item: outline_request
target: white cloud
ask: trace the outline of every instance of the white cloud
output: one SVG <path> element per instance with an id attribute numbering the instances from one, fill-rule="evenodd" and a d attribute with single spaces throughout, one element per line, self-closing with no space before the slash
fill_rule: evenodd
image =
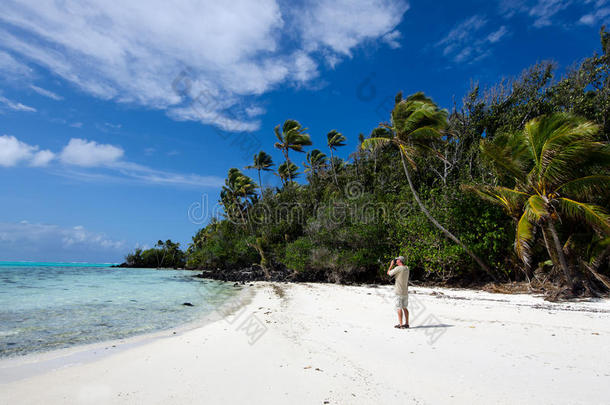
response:
<path id="1" fill-rule="evenodd" d="M 215 125 L 225 130 L 255 131 L 261 123 L 249 116 L 245 110 L 255 97 L 286 83 L 299 84 L 319 77 L 319 58 L 350 56 L 356 47 L 368 41 L 381 40 L 393 47 L 398 46 L 396 29 L 409 5 L 404 0 L 308 0 L 300 7 L 287 3 L 285 11 L 276 0 L 236 0 L 228 2 L 185 0 L 177 4 L 163 0 L 112 2 L 100 0 L 5 0 L 0 3 L 0 46 L 23 60 L 43 67 L 95 97 L 164 110 L 174 119 L 193 120 Z M 192 100 L 203 92 L 214 99 L 195 110 L 190 107 L 190 102 L 172 89 L 172 84 L 185 67 L 190 67 L 188 93 Z M 27 33 L 27 38 L 14 35 L 16 31 Z"/>
<path id="2" fill-rule="evenodd" d="M 125 178 L 148 184 L 174 186 L 199 187 L 203 187 L 220 188 L 224 183 L 224 179 L 216 176 L 202 176 L 194 174 L 182 174 L 153 169 L 139 164 L 128 162 L 118 162 L 111 167 L 121 173 Z"/>
<path id="3" fill-rule="evenodd" d="M 35 153 L 32 158 L 31 161 L 30 165 L 35 167 L 39 167 L 46 166 L 55 158 L 55 154 L 52 152 L 48 150 L 43 150 Z"/>
<path id="4" fill-rule="evenodd" d="M 0 50 L 0 77 L 3 77 L 8 80 L 11 80 L 31 77 L 33 73 L 33 69 L 22 63 L 17 61 L 14 57 L 7 53 Z"/>
<path id="5" fill-rule="evenodd" d="M 58 101 L 63 100 L 63 97 L 53 92 L 43 88 L 33 85 L 29 85 L 30 89 L 41 95 L 52 99 Z"/>
<path id="6" fill-rule="evenodd" d="M 112 145 L 104 144 L 99 144 L 94 141 L 88 141 L 84 139 L 72 138 L 59 155 L 59 158 L 62 163 L 73 165 L 86 167 L 107 166 L 116 162 L 123 157 L 124 153 L 123 149 Z"/>
<path id="7" fill-rule="evenodd" d="M 443 54 L 446 56 L 454 52 L 459 47 L 470 42 L 475 32 L 482 28 L 488 21 L 483 16 L 475 15 L 459 23 L 442 39 L 437 44 L 437 46 L 443 47 Z"/>
<path id="8" fill-rule="evenodd" d="M 353 49 L 365 41 L 379 38 L 393 31 L 400 22 L 404 13 L 408 10 L 409 6 L 406 1 L 374 0 L 338 0 L 316 1 L 296 11 L 298 18 L 296 27 L 300 28 L 306 50 L 316 49 L 320 47 L 327 47 L 339 54 L 351 56 Z"/>
<path id="9" fill-rule="evenodd" d="M 30 158 L 34 149 L 35 148 L 16 139 L 14 136 L 2 135 L 4 136 L 0 136 L 0 165 L 7 167 L 15 166 L 22 161 Z"/>
<path id="10" fill-rule="evenodd" d="M 579 23 L 587 25 L 592 26 L 598 25 L 604 22 L 607 22 L 610 15 L 610 7 L 605 7 L 607 2 L 605 1 L 598 1 L 595 5 L 595 10 L 592 12 L 584 15 L 579 19 Z"/>
<path id="11" fill-rule="evenodd" d="M 443 55 L 450 58 L 457 63 L 474 63 L 492 54 L 490 46 L 498 42 L 509 34 L 508 29 L 503 25 L 496 30 L 485 34 L 488 21 L 484 16 L 479 15 L 475 15 L 457 24 L 444 38 L 437 42 L 436 46 L 442 49 Z"/>
<path id="12" fill-rule="evenodd" d="M 263 114 L 267 111 L 263 108 L 258 106 L 250 106 L 245 109 L 245 111 L 248 117 L 255 117 Z"/>
<path id="13" fill-rule="evenodd" d="M 399 41 L 402 35 L 401 34 L 397 29 L 386 34 L 382 37 L 382 41 L 384 42 L 393 49 L 396 49 L 401 47 L 401 43 Z"/>
<path id="14" fill-rule="evenodd" d="M 572 0 L 538 0 L 538 2 L 530 9 L 528 13 L 530 17 L 534 18 L 534 27 L 538 28 L 553 25 L 553 19 L 557 13 L 561 12 L 575 2 Z"/>
<path id="15" fill-rule="evenodd" d="M 501 0 L 499 3 L 499 11 L 502 16 L 509 19 L 518 13 L 532 18 L 534 28 L 541 28 L 560 25 L 564 27 L 570 26 L 574 23 L 589 25 L 595 25 L 605 22 L 610 14 L 610 9 L 608 6 L 608 0 Z"/>
<path id="16" fill-rule="evenodd" d="M 19 102 L 17 102 L 10 100 L 3 96 L 0 96 L 0 103 L 5 105 L 8 108 L 15 111 L 28 112 L 35 112 L 38 111 L 34 108 L 23 104 Z"/>
<path id="17" fill-rule="evenodd" d="M 124 160 L 124 151 L 121 147 L 73 137 L 68 143 L 57 155 L 49 150 L 39 150 L 39 146 L 33 146 L 19 140 L 15 136 L 3 135 L 0 139 L 0 166 L 13 167 L 23 163 L 33 167 L 39 167 L 46 166 L 57 157 L 64 166 L 50 172 L 62 176 L 87 181 L 130 182 L 168 186 L 205 187 L 217 188 L 222 186 L 224 180 L 217 176 L 202 176 L 194 174 L 184 174 L 154 169 L 146 166 Z M 169 151 L 168 155 L 176 155 L 175 151 Z M 151 147 L 146 153 L 154 151 Z"/>
<path id="18" fill-rule="evenodd" d="M 54 158 L 54 154 L 47 150 L 38 151 L 39 146 L 32 146 L 19 140 L 13 136 L 5 135 L 0 136 L 0 166 L 8 167 L 12 167 L 24 162 L 25 162 L 32 166 L 45 166 Z"/>
<path id="19" fill-rule="evenodd" d="M 78 225 L 71 228 L 60 230 L 62 244 L 65 248 L 73 245 L 92 244 L 102 248 L 121 249 L 124 245 L 124 243 L 120 241 L 116 241 L 106 238 L 104 234 L 89 232 L 82 225 Z"/>
<path id="20" fill-rule="evenodd" d="M 27 221 L 19 222 L 0 222 L 0 256 L 5 257 L 11 257 L 15 259 L 42 260 L 86 260 L 90 259 L 105 261 L 119 260 L 127 248 L 125 241 L 115 240 L 102 233 L 90 231 L 81 225 L 67 227 L 51 224 L 31 223 Z"/>
<path id="21" fill-rule="evenodd" d="M 493 43 L 495 43 L 502 39 L 508 32 L 507 28 L 505 26 L 501 26 L 499 29 L 489 34 L 487 37 L 488 42 Z"/>
<path id="22" fill-rule="evenodd" d="M 295 69 L 294 76 L 297 81 L 304 83 L 318 76 L 320 74 L 317 70 L 317 64 L 309 55 L 304 52 L 299 52 L 294 56 Z"/>

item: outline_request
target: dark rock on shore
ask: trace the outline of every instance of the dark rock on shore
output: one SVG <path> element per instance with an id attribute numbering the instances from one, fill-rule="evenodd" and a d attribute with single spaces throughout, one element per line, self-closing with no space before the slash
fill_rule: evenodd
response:
<path id="1" fill-rule="evenodd" d="M 194 306 L 193 304 L 189 302 L 186 302 L 182 304 L 183 306 L 194 307 Z"/>
<path id="2" fill-rule="evenodd" d="M 200 278 L 213 279 L 223 281 L 229 281 L 242 283 L 254 281 L 269 281 L 292 282 L 327 282 L 328 278 L 325 271 L 319 271 L 295 272 L 285 268 L 279 268 L 268 270 L 269 278 L 260 266 L 254 265 L 249 267 L 230 269 L 202 270 L 200 274 L 194 276 Z"/>

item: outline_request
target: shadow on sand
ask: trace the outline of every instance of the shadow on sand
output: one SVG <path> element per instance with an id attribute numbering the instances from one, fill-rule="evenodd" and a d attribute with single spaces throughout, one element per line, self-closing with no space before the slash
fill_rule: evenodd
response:
<path id="1" fill-rule="evenodd" d="M 447 328 L 452 327 L 455 325 L 443 324 L 429 324 L 431 325 L 426 325 L 410 326 L 409 330 L 410 329 L 414 329 L 433 328 Z"/>

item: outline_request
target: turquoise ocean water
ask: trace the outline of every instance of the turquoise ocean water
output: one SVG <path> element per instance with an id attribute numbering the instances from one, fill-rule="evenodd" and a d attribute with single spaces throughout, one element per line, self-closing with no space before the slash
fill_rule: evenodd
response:
<path id="1" fill-rule="evenodd" d="M 192 271 L 145 269 L 112 268 L 107 264 L 0 262 L 0 357 L 4 357 L 68 347 L 75 345 L 127 337 L 170 328 L 200 319 L 236 293 L 231 284 L 193 278 Z M 184 301 L 192 303 L 193 307 L 183 306 Z"/>

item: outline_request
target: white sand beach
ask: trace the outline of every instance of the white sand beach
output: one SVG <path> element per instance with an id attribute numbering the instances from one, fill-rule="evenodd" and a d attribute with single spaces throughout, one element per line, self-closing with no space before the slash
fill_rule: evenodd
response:
<path id="1" fill-rule="evenodd" d="M 610 395 L 610 302 L 603 300 L 592 302 L 548 303 L 537 297 L 435 288 L 411 288 L 411 330 L 394 329 L 396 318 L 391 299 L 391 285 L 376 288 L 315 284 L 285 284 L 261 282 L 247 288 L 239 298 L 241 305 L 235 312 L 221 307 L 216 315 L 223 318 L 177 335 L 169 331 L 161 337 L 138 344 L 117 342 L 101 356 L 91 356 L 91 348 L 75 349 L 0 361 L 0 404 L 196 404 L 258 403 L 273 404 L 436 404 L 453 403 L 476 404 L 606 404 Z"/>

